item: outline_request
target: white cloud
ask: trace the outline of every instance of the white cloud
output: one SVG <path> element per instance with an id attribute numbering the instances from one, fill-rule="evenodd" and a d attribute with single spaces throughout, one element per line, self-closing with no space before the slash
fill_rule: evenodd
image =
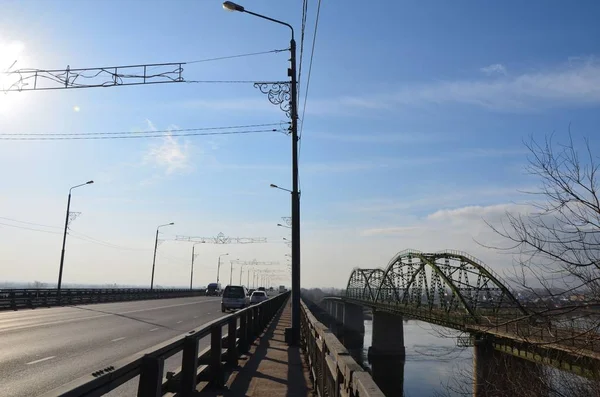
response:
<path id="1" fill-rule="evenodd" d="M 166 174 L 171 174 L 175 172 L 184 171 L 191 168 L 190 159 L 190 154 L 191 146 L 189 142 L 180 143 L 180 140 L 170 135 L 168 135 L 163 138 L 160 144 L 151 144 L 148 151 L 144 156 L 144 163 L 153 165 L 164 169 Z M 150 120 L 146 120 L 150 130 L 156 131 L 156 128 Z"/>
<path id="2" fill-rule="evenodd" d="M 389 235 L 404 235 L 416 232 L 423 230 L 423 227 L 415 226 L 401 226 L 399 227 L 392 227 L 374 228 L 366 229 L 361 231 L 361 235 L 366 236 Z"/>
<path id="3" fill-rule="evenodd" d="M 414 132 L 407 133 L 403 132 L 389 133 L 348 134 L 342 133 L 316 132 L 318 133 L 311 133 L 311 137 L 319 139 L 330 140 L 340 142 L 355 143 L 378 144 L 414 144 L 429 143 L 452 140 L 454 138 L 449 134 L 418 133 Z"/>
<path id="4" fill-rule="evenodd" d="M 501 64 L 492 64 L 487 66 L 480 69 L 480 71 L 488 75 L 492 75 L 497 74 L 507 75 L 507 72 L 506 67 Z"/>
<path id="5" fill-rule="evenodd" d="M 345 97 L 327 101 L 320 100 L 320 108 L 331 112 L 340 111 L 340 101 L 344 102 L 343 107 L 348 114 L 356 113 L 356 109 L 395 109 L 400 105 L 412 105 L 419 106 L 431 104 L 443 104 L 454 103 L 477 106 L 498 111 L 528 111 L 563 106 L 586 106 L 600 103 L 600 63 L 589 59 L 585 61 L 573 62 L 557 67 L 498 78 L 493 80 L 485 79 L 476 79 L 434 82 L 411 85 L 392 93 L 359 97 Z"/>
<path id="6" fill-rule="evenodd" d="M 450 224 L 462 224 L 472 222 L 486 222 L 493 225 L 500 224 L 506 217 L 506 213 L 517 214 L 525 214 L 530 213 L 532 209 L 529 205 L 512 203 L 508 204 L 501 204 L 486 206 L 469 206 L 453 209 L 449 209 L 439 210 L 428 215 L 426 219 L 429 221 L 442 222 Z"/>

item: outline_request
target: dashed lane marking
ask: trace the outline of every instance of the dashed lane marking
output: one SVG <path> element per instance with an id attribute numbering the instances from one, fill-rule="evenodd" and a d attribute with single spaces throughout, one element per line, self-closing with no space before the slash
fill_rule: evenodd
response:
<path id="1" fill-rule="evenodd" d="M 57 356 L 51 356 L 37 360 L 26 363 L 26 365 L 30 365 L 35 364 L 49 360 L 50 360 L 56 357 Z"/>

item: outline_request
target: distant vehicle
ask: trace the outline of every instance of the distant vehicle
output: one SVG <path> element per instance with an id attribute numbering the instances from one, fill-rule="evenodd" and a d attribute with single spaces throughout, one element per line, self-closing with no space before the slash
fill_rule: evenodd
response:
<path id="1" fill-rule="evenodd" d="M 254 289 L 249 289 L 248 292 L 248 296 L 252 296 L 250 295 L 256 290 Z"/>
<path id="2" fill-rule="evenodd" d="M 221 311 L 224 312 L 228 310 L 239 309 L 246 308 L 249 304 L 249 300 L 247 296 L 247 289 L 243 286 L 237 286 L 227 285 L 223 291 L 221 305 Z"/>
<path id="3" fill-rule="evenodd" d="M 210 283 L 207 287 L 206 292 L 206 296 L 220 296 L 222 292 L 220 283 Z"/>
<path id="4" fill-rule="evenodd" d="M 283 293 L 286 292 L 286 289 L 284 285 L 280 285 L 279 288 L 279 293 Z"/>
<path id="5" fill-rule="evenodd" d="M 265 287 L 260 287 L 256 290 L 265 292 L 266 291 Z"/>
<path id="6" fill-rule="evenodd" d="M 255 304 L 259 303 L 268 299 L 267 294 L 263 291 L 256 291 L 254 292 L 253 292 L 250 298 L 250 304 Z"/>

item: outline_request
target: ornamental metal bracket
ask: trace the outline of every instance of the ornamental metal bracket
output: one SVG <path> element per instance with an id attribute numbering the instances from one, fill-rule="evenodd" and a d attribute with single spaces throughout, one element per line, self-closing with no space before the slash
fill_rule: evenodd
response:
<path id="1" fill-rule="evenodd" d="M 291 82 L 283 81 L 276 82 L 258 82 L 254 83 L 254 87 L 259 89 L 262 93 L 267 95 L 269 101 L 274 105 L 278 105 L 282 111 L 286 113 L 287 117 L 291 119 Z"/>

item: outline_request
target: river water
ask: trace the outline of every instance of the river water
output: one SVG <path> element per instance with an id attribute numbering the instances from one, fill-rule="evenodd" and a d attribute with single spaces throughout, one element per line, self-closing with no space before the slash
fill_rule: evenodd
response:
<path id="1" fill-rule="evenodd" d="M 405 320 L 404 325 L 404 340 L 406 351 L 406 358 L 404 366 L 403 387 L 405 397 L 432 396 L 455 396 L 464 395 L 465 391 L 471 390 L 473 363 L 473 348 L 457 347 L 457 340 L 458 332 L 439 326 L 416 320 Z M 367 355 L 368 349 L 371 344 L 372 332 L 372 321 L 366 319 L 363 354 L 363 364 L 369 366 Z M 396 365 L 399 380 L 402 375 L 401 365 Z M 394 392 L 394 397 L 402 395 L 400 390 Z"/>

